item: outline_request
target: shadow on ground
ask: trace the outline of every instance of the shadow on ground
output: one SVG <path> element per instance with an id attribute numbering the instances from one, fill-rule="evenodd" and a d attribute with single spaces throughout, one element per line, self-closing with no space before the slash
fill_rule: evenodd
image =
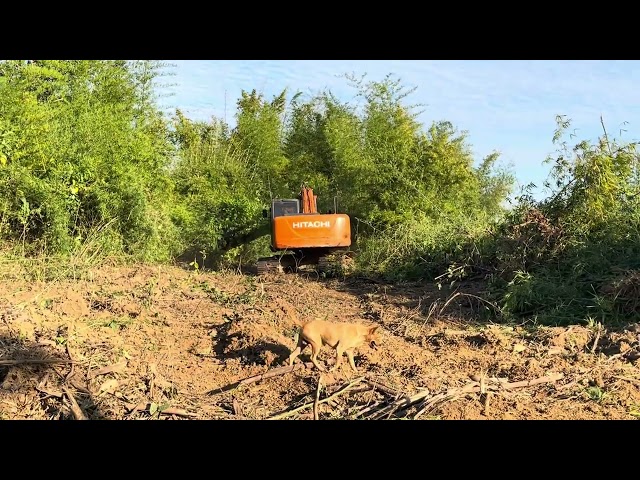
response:
<path id="1" fill-rule="evenodd" d="M 226 322 L 216 328 L 217 332 L 214 340 L 214 351 L 217 358 L 221 360 L 239 359 L 246 364 L 250 364 L 267 365 L 265 353 L 269 352 L 275 355 L 275 359 L 270 363 L 277 366 L 282 365 L 284 361 L 288 358 L 290 351 L 287 346 L 263 340 L 259 340 L 248 344 L 240 343 L 242 344 L 234 349 L 234 339 L 242 340 L 242 336 L 241 332 L 229 333 L 234 322 L 242 321 L 236 318 L 229 318 Z"/>

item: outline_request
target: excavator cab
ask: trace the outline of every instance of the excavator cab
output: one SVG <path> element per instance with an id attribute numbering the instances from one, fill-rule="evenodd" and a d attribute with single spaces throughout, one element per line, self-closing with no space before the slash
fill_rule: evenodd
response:
<path id="1" fill-rule="evenodd" d="M 271 219 L 282 216 L 289 215 L 296 215 L 300 213 L 300 204 L 299 200 L 295 199 L 272 199 L 272 205 L 269 210 L 265 209 L 263 211 L 263 218 L 269 218 L 271 213 Z"/>

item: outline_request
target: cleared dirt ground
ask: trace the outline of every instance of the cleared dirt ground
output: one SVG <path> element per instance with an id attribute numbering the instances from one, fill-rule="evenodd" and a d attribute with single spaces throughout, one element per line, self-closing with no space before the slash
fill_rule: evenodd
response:
<path id="1" fill-rule="evenodd" d="M 27 281 L 19 270 L 4 272 L 0 284 L 0 419 L 264 419 L 268 418 L 313 419 L 315 410 L 319 419 L 376 418 L 465 419 L 632 419 L 640 417 L 640 370 L 635 362 L 640 355 L 640 329 L 637 324 L 615 331 L 579 326 L 560 328 L 492 325 L 476 321 L 478 304 L 474 285 L 465 286 L 442 310 L 454 292 L 429 286 L 395 286 L 366 281 L 322 280 L 314 274 L 259 278 L 246 274 L 195 272 L 176 267 L 116 266 L 92 270 L 80 280 Z M 377 352 L 364 346 L 356 357 L 359 373 L 352 372 L 346 361 L 338 372 L 322 375 L 322 388 L 317 392 L 319 372 L 301 365 L 294 371 L 237 386 L 241 380 L 281 367 L 295 344 L 297 323 L 314 318 L 381 324 L 382 341 Z M 331 365 L 333 352 L 325 346 L 320 360 Z M 45 359 L 72 360 L 76 363 L 26 363 Z M 300 358 L 308 362 L 308 348 Z M 317 410 L 312 406 L 319 393 Z"/>

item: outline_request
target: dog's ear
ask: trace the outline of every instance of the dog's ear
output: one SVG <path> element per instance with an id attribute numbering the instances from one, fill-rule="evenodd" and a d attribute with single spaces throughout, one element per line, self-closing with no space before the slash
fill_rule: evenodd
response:
<path id="1" fill-rule="evenodd" d="M 371 335 L 375 334 L 379 327 L 380 326 L 376 325 L 369 328 L 369 332 Z"/>

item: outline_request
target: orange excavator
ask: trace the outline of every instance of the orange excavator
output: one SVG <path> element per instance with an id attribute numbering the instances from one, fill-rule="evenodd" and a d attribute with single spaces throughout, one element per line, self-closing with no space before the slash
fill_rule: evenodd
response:
<path id="1" fill-rule="evenodd" d="M 312 189 L 303 184 L 298 199 L 273 199 L 271 209 L 263 211 L 263 216 L 270 219 L 271 251 L 281 253 L 272 257 L 260 258 L 257 263 L 258 275 L 273 271 L 281 272 L 295 270 L 304 265 L 317 265 L 319 270 L 330 270 L 337 261 L 343 266 L 351 243 L 351 228 L 349 215 L 332 212 L 320 214 L 317 209 L 317 198 Z"/>

